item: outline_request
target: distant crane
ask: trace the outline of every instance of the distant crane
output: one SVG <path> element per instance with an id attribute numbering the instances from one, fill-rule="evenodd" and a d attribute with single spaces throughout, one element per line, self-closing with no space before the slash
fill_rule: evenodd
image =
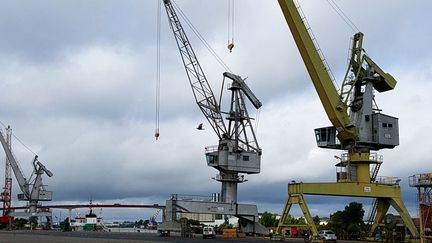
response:
<path id="1" fill-rule="evenodd" d="M 149 218 L 149 222 L 147 226 L 148 229 L 157 229 L 157 227 L 158 223 L 157 223 L 156 219 L 158 215 L 162 210 L 163 209 L 159 209 Z"/>
<path id="2" fill-rule="evenodd" d="M 36 155 L 33 160 L 33 171 L 28 180 L 21 169 L 17 160 L 12 152 L 10 145 L 10 138 L 5 137 L 2 131 L 0 129 L 0 141 L 2 145 L 6 155 L 6 157 L 10 164 L 22 193 L 18 195 L 18 200 L 28 202 L 29 212 L 25 215 L 32 216 L 40 216 L 38 215 L 51 216 L 45 212 L 38 211 L 38 201 L 52 201 L 52 192 L 45 189 L 45 186 L 42 182 L 42 175 L 46 174 L 47 176 L 52 177 L 53 173 L 49 170 L 38 160 L 38 156 Z M 8 126 L 8 134 L 11 134 L 11 130 Z M 9 216 L 11 213 L 9 211 Z"/>
<path id="3" fill-rule="evenodd" d="M 359 32 L 354 35 L 352 45 L 350 62 L 348 67 L 340 91 L 335 87 L 329 68 L 301 9 L 293 0 L 279 0 L 279 4 L 315 88 L 332 126 L 314 129 L 318 147 L 348 151 L 339 158 L 337 177 L 337 183 L 289 183 L 288 188 L 289 197 L 279 224 L 279 232 L 287 218 L 291 205 L 295 203 L 299 204 L 311 229 L 313 235 L 317 237 L 318 233 L 304 199 L 303 195 L 325 195 L 376 198 L 376 215 L 371 215 L 373 222 L 370 233 L 372 235 L 377 227 L 382 221 L 389 207 L 393 206 L 399 213 L 412 235 L 417 237 L 418 233 L 410 216 L 401 198 L 399 179 L 382 180 L 377 178 L 378 171 L 382 162 L 382 157 L 370 151 L 388 148 L 392 149 L 399 144 L 398 118 L 383 114 L 374 101 L 375 91 L 380 93 L 393 90 L 397 81 L 388 73 L 384 72 L 366 53 L 363 47 L 363 33 Z"/>

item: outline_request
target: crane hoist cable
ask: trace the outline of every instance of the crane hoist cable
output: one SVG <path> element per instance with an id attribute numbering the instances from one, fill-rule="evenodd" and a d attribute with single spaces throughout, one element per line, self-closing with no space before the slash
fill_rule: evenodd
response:
<path id="1" fill-rule="evenodd" d="M 232 73 L 232 71 L 222 59 L 216 52 L 209 44 L 195 27 L 180 7 L 176 2 L 177 1 L 172 0 L 173 6 L 179 14 L 179 15 L 186 23 L 192 31 L 202 43 L 210 53 L 216 60 L 224 70 Z"/>
<path id="2" fill-rule="evenodd" d="M 327 2 L 332 8 L 342 19 L 351 29 L 354 33 L 360 32 L 359 28 L 357 28 L 357 27 L 354 23 L 344 12 L 337 4 L 334 0 L 327 0 Z"/>
<path id="3" fill-rule="evenodd" d="M 234 0 L 228 0 L 228 27 L 227 29 L 228 33 L 227 38 L 228 36 L 228 43 L 227 47 L 231 53 L 234 46 Z"/>
<path id="4" fill-rule="evenodd" d="M 160 49 L 161 43 L 160 45 L 161 39 L 161 2 L 162 1 L 158 0 L 157 15 L 157 38 L 156 36 L 157 42 L 157 58 L 156 73 L 155 98 L 155 138 L 157 141 L 160 135 L 159 129 L 160 115 L 160 86 L 161 60 Z"/>
<path id="5" fill-rule="evenodd" d="M 257 109 L 255 117 L 256 117 L 255 122 L 255 134 L 257 137 L 258 131 L 258 130 L 260 118 L 261 109 Z"/>
<path id="6" fill-rule="evenodd" d="M 304 12 L 299 3 L 298 0 L 293 0 L 293 2 L 298 10 L 297 10 L 299 13 L 303 22 L 307 27 L 307 31 L 312 38 L 313 43 L 315 47 L 315 49 L 318 53 L 320 57 L 321 61 L 324 65 L 325 69 L 329 75 L 332 81 L 335 86 L 339 91 L 339 85 L 327 60 L 322 49 L 321 48 L 318 42 L 318 40 L 315 36 L 314 32 L 312 30 Z"/>
<path id="7" fill-rule="evenodd" d="M 36 156 L 38 155 L 26 145 L 15 135 L 12 132 L 12 136 L 25 148 L 31 153 Z M 7 126 L 4 123 L 0 121 L 0 123 L 6 130 Z"/>

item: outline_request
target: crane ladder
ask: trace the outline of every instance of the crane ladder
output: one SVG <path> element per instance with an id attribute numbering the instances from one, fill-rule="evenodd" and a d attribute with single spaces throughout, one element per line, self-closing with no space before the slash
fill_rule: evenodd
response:
<path id="1" fill-rule="evenodd" d="M 308 32 L 314 45 L 317 52 L 327 72 L 335 87 L 339 88 L 338 87 L 337 83 L 328 63 L 316 38 L 314 34 L 300 5 L 297 1 L 293 1 L 296 6 L 298 12 L 304 24 L 304 25 Z"/>
<path id="2" fill-rule="evenodd" d="M 371 182 L 374 182 L 375 181 L 378 174 L 379 170 L 381 166 L 381 163 L 377 163 L 374 167 L 371 174 Z"/>
<path id="3" fill-rule="evenodd" d="M 366 231 L 369 232 L 371 229 L 374 222 L 375 217 L 377 212 L 378 201 L 375 197 L 372 203 L 372 204 L 372 205 L 369 211 L 368 217 L 366 222 L 368 223 Z"/>

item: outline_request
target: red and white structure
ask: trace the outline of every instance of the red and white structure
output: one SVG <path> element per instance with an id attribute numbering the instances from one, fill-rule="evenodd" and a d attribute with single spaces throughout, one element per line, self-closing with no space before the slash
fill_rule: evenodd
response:
<path id="1" fill-rule="evenodd" d="M 0 223 L 3 224 L 7 224 L 13 222 L 13 217 L 9 215 L 11 212 L 11 205 L 12 183 L 12 175 L 11 164 L 9 160 L 6 155 L 5 164 L 5 181 L 3 191 L 0 197 L 3 202 L 3 208 L 2 215 L 0 218 Z M 11 151 L 11 142 L 12 130 L 9 126 L 6 130 L 6 140 L 9 148 Z"/>

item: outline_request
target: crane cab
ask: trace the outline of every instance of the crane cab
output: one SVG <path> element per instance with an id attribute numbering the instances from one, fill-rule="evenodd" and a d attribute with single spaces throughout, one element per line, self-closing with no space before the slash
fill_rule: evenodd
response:
<path id="1" fill-rule="evenodd" d="M 228 171 L 233 171 L 241 173 L 251 174 L 255 174 L 260 173 L 260 166 L 261 152 L 252 151 L 234 150 L 233 147 L 228 145 L 230 143 L 225 143 L 218 146 L 210 146 L 206 147 L 205 152 L 207 163 L 207 165 L 215 168 L 219 170 Z"/>
<path id="2" fill-rule="evenodd" d="M 31 200 L 45 201 L 52 201 L 52 196 L 53 192 L 51 191 L 40 190 L 38 194 L 37 198 L 31 198 Z M 30 200 L 24 193 L 19 193 L 21 194 L 17 194 L 17 199 L 20 201 L 26 201 Z"/>
<path id="3" fill-rule="evenodd" d="M 362 132 L 371 135 L 369 136 L 363 136 L 371 138 L 368 140 L 361 140 L 354 142 L 358 145 L 363 145 L 368 147 L 373 150 L 377 150 L 385 148 L 393 148 L 399 145 L 399 139 L 398 118 L 387 115 L 380 113 L 373 113 L 371 119 L 369 116 L 365 119 L 367 122 L 371 122 L 371 126 L 366 126 Z M 333 126 L 328 127 L 324 127 L 315 129 L 315 134 L 317 146 L 321 148 L 338 149 L 342 150 L 346 149 L 353 144 L 341 144 L 337 138 L 337 129 Z"/>

